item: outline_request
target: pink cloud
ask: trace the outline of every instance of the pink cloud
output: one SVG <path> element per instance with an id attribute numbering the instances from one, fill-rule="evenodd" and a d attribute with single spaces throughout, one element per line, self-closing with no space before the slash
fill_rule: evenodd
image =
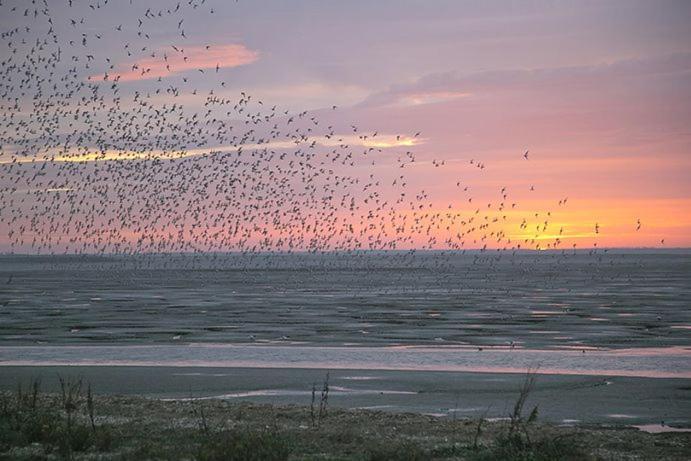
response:
<path id="1" fill-rule="evenodd" d="M 619 91 L 623 88 L 633 88 L 653 82 L 662 84 L 671 78 L 683 79 L 691 68 L 691 52 L 617 61 L 599 65 L 530 69 L 511 69 L 490 71 L 470 74 L 460 74 L 456 72 L 436 73 L 425 76 L 412 83 L 392 85 L 388 90 L 370 95 L 361 105 L 367 107 L 382 107 L 404 103 L 415 99 L 434 102 L 444 102 L 471 95 L 478 95 L 525 91 L 556 92 L 561 96 L 580 91 Z"/>
<path id="2" fill-rule="evenodd" d="M 148 57 L 119 67 L 122 69 L 108 75 L 108 80 L 132 81 L 159 78 L 194 70 L 201 70 L 205 71 L 226 68 L 231 68 L 246 65 L 256 61 L 259 57 L 259 53 L 240 44 L 229 44 L 206 47 L 181 47 L 157 53 L 157 57 Z M 90 78 L 101 78 L 100 74 Z"/>

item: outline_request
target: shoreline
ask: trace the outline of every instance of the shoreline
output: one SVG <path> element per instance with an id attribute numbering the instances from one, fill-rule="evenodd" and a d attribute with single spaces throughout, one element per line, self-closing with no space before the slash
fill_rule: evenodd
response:
<path id="1" fill-rule="evenodd" d="M 341 409 L 327 404 L 315 417 L 315 407 L 300 405 L 275 405 L 208 400 L 204 401 L 164 400 L 132 396 L 82 395 L 76 401 L 69 436 L 81 433 L 77 449 L 52 435 L 31 444 L 20 443 L 0 445 L 0 456 L 15 459 L 58 459 L 68 450 L 71 459 L 224 459 L 230 453 L 242 460 L 241 450 L 262 451 L 264 459 L 293 461 L 322 460 L 362 461 L 385 460 L 475 460 L 504 459 L 508 456 L 530 455 L 534 459 L 629 459 L 633 456 L 644 459 L 675 460 L 686 459 L 691 436 L 690 432 L 648 433 L 637 429 L 618 426 L 585 424 L 568 426 L 545 423 L 520 417 L 521 432 L 509 437 L 511 430 L 509 421 L 476 418 L 450 419 L 412 413 L 395 413 L 358 409 Z M 50 412 L 62 438 L 67 430 L 61 424 L 65 417 L 58 394 L 40 394 L 33 402 L 33 411 L 27 402 L 21 412 Z M 29 387 L 23 397 L 28 403 L 32 399 Z M 6 403 L 13 393 L 0 392 Z"/>
<path id="2" fill-rule="evenodd" d="M 126 395 L 160 399 L 176 400 L 193 398 L 241 403 L 280 405 L 293 404 L 310 405 L 312 384 L 319 386 L 329 372 L 332 389 L 330 403 L 335 407 L 345 409 L 376 409 L 392 413 L 432 414 L 446 419 L 487 417 L 504 418 L 510 410 L 514 396 L 526 374 L 429 371 L 350 369 L 335 369 L 198 367 L 96 366 L 71 365 L 67 366 L 24 367 L 6 366 L 0 367 L 0 390 L 13 391 L 21 382 L 25 385 L 35 379 L 40 379 L 45 390 L 55 392 L 59 390 L 58 376 L 80 378 L 93 384 L 95 391 L 104 395 Z M 553 375 L 537 373 L 535 388 L 530 400 L 540 407 L 542 421 L 557 424 L 599 424 L 625 426 L 664 424 L 691 429 L 691 380 L 679 378 L 653 378 L 601 376 Z"/>
<path id="3" fill-rule="evenodd" d="M 602 349 L 533 349 L 498 347 L 397 345 L 393 346 L 354 345 L 340 346 L 283 342 L 269 344 L 265 343 L 207 344 L 203 343 L 179 344 L 80 344 L 25 346 L 0 346 L 0 366 L 116 366 L 238 368 L 273 368 L 405 371 L 436 371 L 482 373 L 523 374 L 529 369 L 537 369 L 543 375 L 557 375 L 691 379 L 691 348 L 682 346 L 658 348 Z"/>

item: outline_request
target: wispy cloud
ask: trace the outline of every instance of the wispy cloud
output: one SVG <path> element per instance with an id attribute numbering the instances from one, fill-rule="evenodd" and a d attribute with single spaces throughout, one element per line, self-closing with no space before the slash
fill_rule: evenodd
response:
<path id="1" fill-rule="evenodd" d="M 154 57 L 149 57 L 126 64 L 122 64 L 116 72 L 107 75 L 109 80 L 132 81 L 159 78 L 190 71 L 203 71 L 242 66 L 255 62 L 259 57 L 259 52 L 248 48 L 241 44 L 227 44 L 207 47 L 196 46 L 190 47 L 171 48 L 166 50 L 159 50 Z M 91 79 L 105 78 L 105 75 L 92 75 Z"/>
<path id="2" fill-rule="evenodd" d="M 70 151 L 51 151 L 44 153 L 39 157 L 15 157 L 9 158 L 12 154 L 8 152 L 0 152 L 0 164 L 45 162 L 76 163 L 103 161 L 161 160 L 171 160 L 229 152 L 246 151 L 258 149 L 282 149 L 289 150 L 309 148 L 319 146 L 324 147 L 347 146 L 351 147 L 358 146 L 366 148 L 381 149 L 411 147 L 424 143 L 425 139 L 398 135 L 382 134 L 375 136 L 359 136 L 350 134 L 344 135 L 335 134 L 329 137 L 323 136 L 317 136 L 298 142 L 287 140 L 248 144 L 232 145 L 225 145 L 176 151 L 151 150 L 145 151 L 127 151 L 123 150 L 89 151 L 83 148 Z"/>
<path id="3" fill-rule="evenodd" d="M 619 60 L 598 65 L 557 67 L 532 69 L 507 69 L 468 74 L 449 72 L 430 74 L 410 83 L 393 85 L 386 90 L 369 96 L 361 105 L 366 106 L 415 105 L 448 101 L 473 95 L 494 94 L 501 92 L 526 90 L 547 92 L 567 87 L 574 91 L 581 91 L 585 89 L 621 88 L 624 82 L 631 85 L 641 85 L 640 81 L 660 83 L 673 76 L 678 78 L 686 76 L 691 68 L 691 53 L 678 53 L 637 59 Z"/>
<path id="4" fill-rule="evenodd" d="M 472 93 L 456 91 L 430 91 L 426 92 L 421 92 L 408 94 L 399 98 L 398 102 L 403 105 L 419 105 L 445 102 L 457 99 L 471 96 Z"/>
<path id="5" fill-rule="evenodd" d="M 321 137 L 317 138 L 317 143 L 326 146 L 344 145 L 383 149 L 401 147 L 413 147 L 424 143 L 426 139 L 407 136 L 383 134 L 375 136 L 336 135 L 329 138 Z"/>
<path id="6" fill-rule="evenodd" d="M 363 103 L 365 105 L 376 105 L 382 107 L 397 107 L 416 106 L 449 102 L 455 100 L 472 96 L 472 93 L 456 89 L 410 88 L 401 88 L 398 90 L 374 95 L 366 99 Z"/>

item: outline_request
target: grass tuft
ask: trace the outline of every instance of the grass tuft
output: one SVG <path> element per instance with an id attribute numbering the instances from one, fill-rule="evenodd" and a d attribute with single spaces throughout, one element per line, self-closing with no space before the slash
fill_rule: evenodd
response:
<path id="1" fill-rule="evenodd" d="M 473 461 L 492 461 L 496 460 L 513 461 L 552 461 L 556 460 L 567 461 L 583 461 L 592 459 L 589 455 L 582 450 L 577 444 L 565 438 L 547 438 L 528 444 L 523 438 L 509 437 L 500 437 L 489 447 L 475 453 L 470 459 Z"/>
<path id="2" fill-rule="evenodd" d="M 421 461 L 428 460 L 429 458 L 423 449 L 411 442 L 405 442 L 401 443 L 394 443 L 377 445 L 369 448 L 366 453 L 366 461 Z"/>
<path id="3" fill-rule="evenodd" d="M 108 427 L 96 425 L 94 412 L 93 399 L 90 389 L 87 396 L 88 418 L 90 424 L 83 424 L 79 412 L 83 398 L 81 380 L 60 378 L 61 391 L 58 400 L 40 394 L 40 381 L 33 380 L 26 393 L 20 384 L 14 397 L 4 394 L 0 403 L 0 453 L 18 448 L 31 447 L 34 453 L 27 458 L 42 458 L 54 453 L 59 454 L 62 459 L 73 459 L 74 453 L 85 452 L 94 449 L 101 451 L 111 450 L 112 436 Z M 41 452 L 40 456 L 34 452 L 36 448 Z"/>
<path id="4" fill-rule="evenodd" d="M 199 448 L 196 459 L 200 461 L 287 461 L 292 451 L 293 444 L 289 438 L 277 432 L 266 430 L 262 431 L 234 430 L 211 434 L 204 438 Z"/>

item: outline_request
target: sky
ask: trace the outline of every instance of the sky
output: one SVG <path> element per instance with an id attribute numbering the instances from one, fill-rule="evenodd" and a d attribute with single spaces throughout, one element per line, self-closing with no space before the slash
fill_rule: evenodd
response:
<path id="1" fill-rule="evenodd" d="M 438 209 L 467 207 L 466 199 L 456 183 L 470 184 L 478 201 L 498 195 L 503 187 L 524 213 L 550 211 L 554 230 L 562 228 L 562 238 L 583 247 L 691 247 L 691 27 L 691 2 L 683 1 L 358 1 L 231 1 L 208 0 L 185 16 L 182 27 L 164 20 L 149 27 L 148 49 L 158 51 L 157 57 L 125 53 L 116 26 L 136 31 L 134 8 L 157 10 L 177 3 L 162 0 L 104 5 L 105 15 L 76 0 L 79 9 L 55 6 L 55 14 L 64 19 L 63 34 L 70 34 L 69 18 L 87 17 L 91 34 L 102 34 L 99 49 L 113 60 L 109 78 L 119 77 L 122 92 L 151 91 L 162 80 L 177 84 L 184 78 L 200 89 L 222 80 L 224 85 L 217 95 L 237 95 L 240 91 L 293 111 L 307 110 L 336 125 L 346 127 L 353 123 L 392 142 L 398 134 L 408 139 L 417 159 L 409 178 L 410 186 L 425 191 Z M 202 107 L 201 100 L 188 92 L 179 97 L 186 105 Z M 96 56 L 91 79 L 101 79 L 104 69 Z M 512 225 L 506 231 L 518 241 L 526 232 Z M 187 61 L 169 50 L 172 44 L 186 49 Z M 0 19 L 3 31 L 13 27 L 12 19 Z M 376 169 L 396 168 L 394 162 L 382 162 Z M 170 55 L 170 71 L 160 57 L 165 52 Z"/>

